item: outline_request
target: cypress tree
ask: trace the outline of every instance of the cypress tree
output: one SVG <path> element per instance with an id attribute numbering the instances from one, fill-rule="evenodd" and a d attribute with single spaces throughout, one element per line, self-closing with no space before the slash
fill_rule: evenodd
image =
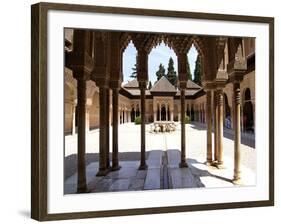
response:
<path id="1" fill-rule="evenodd" d="M 196 84 L 201 85 L 202 70 L 201 59 L 201 58 L 198 54 L 196 61 L 196 63 L 194 73 L 194 78 L 193 80 Z"/>
<path id="2" fill-rule="evenodd" d="M 150 80 L 149 82 L 148 87 L 149 91 L 152 87 L 152 84 Z"/>
<path id="3" fill-rule="evenodd" d="M 168 65 L 167 74 L 167 78 L 171 83 L 172 85 L 176 86 L 177 82 L 177 77 L 176 72 L 174 68 L 174 62 L 172 58 L 173 57 L 170 57 Z"/>
<path id="4" fill-rule="evenodd" d="M 187 59 L 187 76 L 188 80 L 192 80 L 192 75 L 190 70 L 190 66 L 188 58 Z"/>
<path id="5" fill-rule="evenodd" d="M 165 69 L 163 65 L 161 64 L 163 63 L 160 63 L 158 71 L 156 72 L 157 80 L 160 80 L 162 76 L 165 76 Z"/>
<path id="6" fill-rule="evenodd" d="M 136 64 L 135 62 L 133 69 L 132 67 L 132 72 L 130 76 L 130 78 L 137 78 L 137 55 L 136 57 Z"/>

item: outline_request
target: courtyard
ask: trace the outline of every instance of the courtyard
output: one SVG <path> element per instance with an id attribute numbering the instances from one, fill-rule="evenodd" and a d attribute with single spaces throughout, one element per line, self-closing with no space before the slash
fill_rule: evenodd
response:
<path id="1" fill-rule="evenodd" d="M 122 169 L 110 172 L 105 176 L 96 176 L 99 168 L 99 129 L 95 129 L 86 133 L 86 172 L 88 188 L 90 192 L 105 192 L 118 191 L 141 190 L 169 189 L 184 188 L 194 188 L 203 187 L 207 188 L 218 187 L 230 187 L 234 186 L 232 182 L 234 166 L 234 151 L 233 130 L 229 129 L 224 129 L 223 145 L 224 151 L 224 166 L 221 170 L 214 166 L 209 166 L 205 165 L 206 159 L 206 128 L 205 124 L 194 122 L 190 124 L 186 124 L 186 156 L 187 168 L 179 168 L 181 142 L 180 123 L 176 122 L 176 131 L 167 133 L 152 133 L 150 124 L 146 124 L 146 158 L 148 170 L 139 170 L 140 150 L 140 126 L 130 122 L 119 126 L 119 159 Z M 253 134 L 241 133 L 241 166 L 242 184 L 238 186 L 246 186 L 255 185 L 256 162 L 255 139 Z M 77 134 L 65 136 L 65 194 L 76 193 L 77 185 Z M 110 134 L 110 152 L 112 148 L 112 135 Z"/>

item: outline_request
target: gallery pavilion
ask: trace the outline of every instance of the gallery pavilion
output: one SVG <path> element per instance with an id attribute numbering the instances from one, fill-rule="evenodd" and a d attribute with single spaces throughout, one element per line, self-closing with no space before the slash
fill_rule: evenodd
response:
<path id="1" fill-rule="evenodd" d="M 254 132 L 255 128 L 255 38 L 182 35 L 178 34 L 165 34 L 122 32 L 113 32 L 65 29 L 65 35 L 65 122 L 65 135 L 71 135 L 77 133 L 78 143 L 77 147 L 78 151 L 78 177 L 77 192 L 83 192 L 87 191 L 85 164 L 85 148 L 87 131 L 94 129 L 99 129 L 99 171 L 96 175 L 105 175 L 112 170 L 116 170 L 120 168 L 118 160 L 118 126 L 128 122 L 134 122 L 135 118 L 139 116 L 146 119 L 141 119 L 140 132 L 141 146 L 135 150 L 140 152 L 140 169 L 146 169 L 145 124 L 162 121 L 179 122 L 181 127 L 181 156 L 180 167 L 187 167 L 186 159 L 185 124 L 185 117 L 189 116 L 192 121 L 205 123 L 207 136 L 206 155 L 206 164 L 221 167 L 223 163 L 223 132 L 224 128 L 234 129 L 234 172 L 233 183 L 239 183 L 241 178 L 240 159 L 240 147 L 241 131 L 249 131 Z M 178 62 L 178 84 L 176 89 L 164 76 L 154 84 L 149 90 L 148 88 L 148 56 L 152 48 L 156 46 L 162 42 L 173 49 L 176 54 Z M 131 40 L 138 51 L 137 64 L 137 78 L 121 85 L 123 79 L 122 64 L 122 55 Z M 202 63 L 202 87 L 187 79 L 187 53 L 193 44 L 196 48 Z M 110 126 L 112 126 L 112 162 L 109 156 L 109 139 Z M 212 140 L 212 130 L 215 134 Z"/>

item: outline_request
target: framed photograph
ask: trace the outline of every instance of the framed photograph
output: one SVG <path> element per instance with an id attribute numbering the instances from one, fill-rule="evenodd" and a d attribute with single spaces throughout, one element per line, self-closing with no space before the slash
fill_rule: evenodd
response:
<path id="1" fill-rule="evenodd" d="M 31 67 L 32 73 L 32 162 L 31 217 L 38 221 L 147 214 L 267 206 L 274 206 L 274 18 L 187 12 L 48 3 L 32 4 L 32 63 Z"/>

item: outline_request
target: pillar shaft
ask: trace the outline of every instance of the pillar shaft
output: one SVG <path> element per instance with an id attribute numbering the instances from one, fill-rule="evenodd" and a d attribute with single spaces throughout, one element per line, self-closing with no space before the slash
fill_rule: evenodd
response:
<path id="1" fill-rule="evenodd" d="M 113 88 L 112 91 L 112 118 L 113 122 L 112 127 L 112 170 L 116 170 L 120 169 L 119 163 L 118 152 L 118 130 L 119 122 L 118 124 L 119 117 L 118 119 L 119 98 L 119 88 Z"/>
<path id="2" fill-rule="evenodd" d="M 218 112 L 217 133 L 217 138 L 218 156 L 218 161 L 217 161 L 219 166 L 221 166 L 223 163 L 223 98 L 223 91 L 224 90 L 220 89 L 218 90 L 217 91 L 217 108 Z"/>
<path id="3" fill-rule="evenodd" d="M 99 115 L 100 130 L 99 141 L 100 141 L 99 148 L 99 170 L 97 174 L 97 176 L 103 176 L 107 174 L 108 173 L 107 164 L 107 151 L 106 153 L 107 147 L 107 129 L 106 131 L 107 125 L 106 106 L 107 99 L 107 95 L 108 87 L 106 86 L 100 86 L 99 89 L 99 103 L 100 101 L 99 110 L 100 117 Z"/>
<path id="4" fill-rule="evenodd" d="M 78 168 L 77 166 L 78 174 L 78 178 L 77 191 L 78 193 L 82 193 L 87 191 L 86 172 L 85 156 L 86 136 L 86 86 L 86 82 L 85 80 L 81 78 L 82 79 L 77 79 L 77 102 L 78 124 L 78 137 L 77 135 L 78 141 Z"/>
<path id="5" fill-rule="evenodd" d="M 232 180 L 236 183 L 240 183 L 241 177 L 241 166 L 240 149 L 241 137 L 240 133 L 241 129 L 240 124 L 240 106 L 241 108 L 240 99 L 240 84 L 239 82 L 233 84 L 234 98 L 234 180 Z"/>
<path id="6" fill-rule="evenodd" d="M 207 164 L 211 164 L 212 160 L 212 94 L 211 90 L 207 90 L 206 93 L 206 105 L 207 111 L 206 115 L 207 123 Z"/>
<path id="7" fill-rule="evenodd" d="M 179 165 L 179 167 L 187 167 L 186 158 L 186 148 L 185 135 L 186 137 L 185 128 L 185 89 L 181 89 L 180 91 L 181 109 L 180 118 L 181 116 L 181 161 Z"/>
<path id="8" fill-rule="evenodd" d="M 76 106 L 77 105 L 73 104 L 72 109 L 72 135 L 75 135 L 76 129 L 75 131 L 76 127 L 75 125 L 75 121 L 76 111 L 75 113 Z"/>
<path id="9" fill-rule="evenodd" d="M 214 105 L 214 161 L 218 162 L 218 156 L 219 152 L 218 147 L 218 114 L 217 97 L 217 91 L 214 91 L 214 101 L 213 99 Z"/>
<path id="10" fill-rule="evenodd" d="M 107 104 L 105 105 L 106 109 L 106 114 L 105 112 L 106 120 L 106 151 L 106 168 L 108 169 L 112 168 L 110 166 L 110 147 L 109 143 L 110 139 L 110 120 L 109 122 L 110 116 L 110 101 L 109 96 L 110 98 L 109 88 L 106 88 L 106 101 L 103 103 Z"/>
<path id="11" fill-rule="evenodd" d="M 146 82 L 142 83 L 140 83 L 141 101 L 141 158 L 140 165 L 139 169 L 147 169 L 146 161 L 146 157 L 145 140 L 145 96 Z"/>

